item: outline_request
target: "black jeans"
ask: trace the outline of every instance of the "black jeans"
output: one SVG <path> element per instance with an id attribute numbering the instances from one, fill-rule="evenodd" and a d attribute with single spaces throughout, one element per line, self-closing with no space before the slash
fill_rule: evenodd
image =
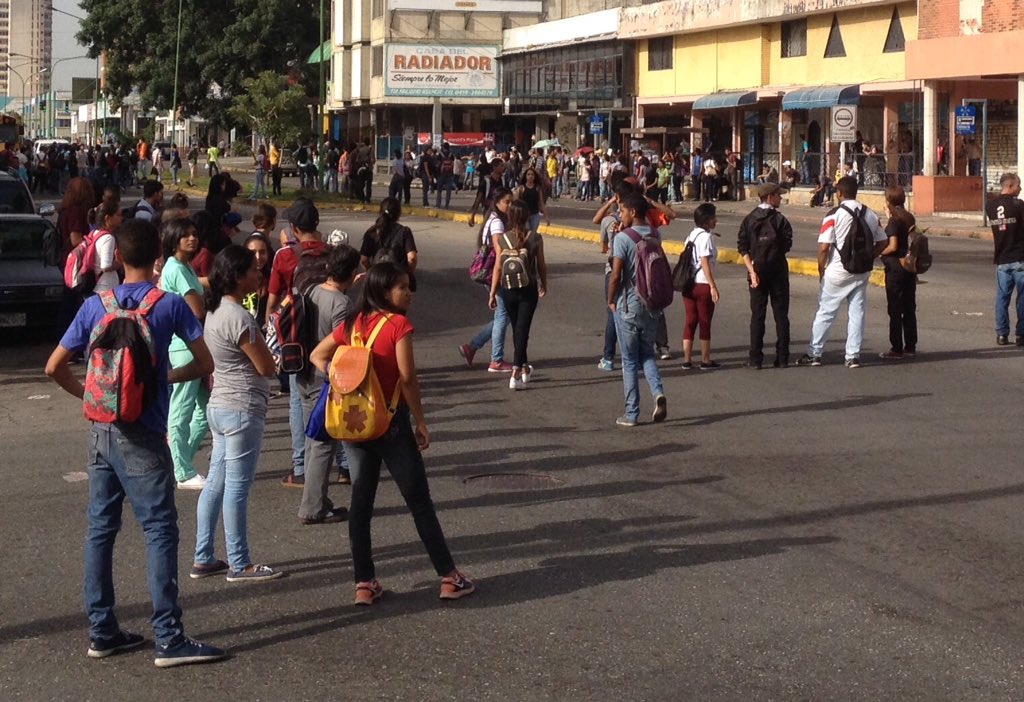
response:
<path id="1" fill-rule="evenodd" d="M 781 362 L 788 362 L 790 339 L 790 324 L 788 315 L 790 299 L 790 287 L 788 269 L 784 269 L 760 277 L 759 287 L 749 289 L 751 313 L 750 330 L 750 362 L 757 364 L 763 363 L 763 343 L 767 308 L 770 301 L 775 322 L 777 339 L 776 346 L 776 358 Z"/>
<path id="2" fill-rule="evenodd" d="M 282 191 L 281 186 L 283 173 L 279 165 L 271 168 L 272 190 L 272 194 L 276 195 L 280 195 Z"/>
<path id="3" fill-rule="evenodd" d="M 528 345 L 531 325 L 539 300 L 539 291 L 538 286 L 536 282 L 527 287 L 518 289 L 498 289 L 502 298 L 513 329 L 514 348 L 513 367 L 522 368 L 528 366 Z"/>
<path id="4" fill-rule="evenodd" d="M 370 527 L 382 461 L 386 465 L 413 516 L 417 531 L 439 576 L 445 576 L 456 567 L 450 553 L 431 498 L 423 460 L 416 443 L 408 407 L 400 405 L 387 432 L 381 437 L 372 441 L 355 443 L 345 442 L 344 447 L 348 457 L 352 483 L 352 492 L 348 523 L 355 582 L 371 581 L 376 575 L 372 554 Z"/>
<path id="5" fill-rule="evenodd" d="M 918 338 L 916 311 L 916 276 L 904 270 L 895 256 L 885 256 L 883 260 L 885 271 L 885 287 L 889 320 L 889 334 L 891 350 L 895 352 L 916 352 L 916 345 Z"/>

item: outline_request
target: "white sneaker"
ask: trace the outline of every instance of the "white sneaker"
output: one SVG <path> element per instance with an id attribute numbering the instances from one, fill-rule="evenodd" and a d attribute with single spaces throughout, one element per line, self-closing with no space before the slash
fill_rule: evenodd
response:
<path id="1" fill-rule="evenodd" d="M 526 365 L 522 371 L 520 377 L 521 380 L 524 384 L 529 382 L 533 371 L 533 365 Z"/>
<path id="2" fill-rule="evenodd" d="M 509 382 L 509 389 L 516 390 L 524 390 L 526 386 L 525 382 L 521 379 L 514 376 L 511 376 Z"/>
<path id="3" fill-rule="evenodd" d="M 202 475 L 198 473 L 191 478 L 184 481 L 177 481 L 177 489 L 182 490 L 202 490 L 206 483 L 206 478 Z"/>

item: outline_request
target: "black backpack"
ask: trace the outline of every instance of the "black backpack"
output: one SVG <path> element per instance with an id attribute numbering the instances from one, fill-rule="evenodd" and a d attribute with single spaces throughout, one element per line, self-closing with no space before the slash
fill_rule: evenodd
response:
<path id="1" fill-rule="evenodd" d="M 841 247 L 833 244 L 839 253 L 842 264 L 845 270 L 853 274 L 869 273 L 873 269 L 874 255 L 874 241 L 871 230 L 866 220 L 867 207 L 863 205 L 855 212 L 841 204 L 839 208 L 848 213 L 852 219 L 850 229 Z"/>
<path id="2" fill-rule="evenodd" d="M 928 271 L 932 264 L 932 256 L 929 251 L 928 237 L 923 233 L 917 232 L 916 229 L 912 229 L 909 235 L 908 251 L 907 255 L 899 259 L 901 265 L 907 272 L 918 275 L 922 274 Z"/>
<path id="3" fill-rule="evenodd" d="M 755 269 L 758 273 L 779 268 L 784 262 L 785 253 L 781 249 L 775 212 L 757 221 L 752 228 L 750 234 L 750 254 Z"/>
<path id="4" fill-rule="evenodd" d="M 685 295 L 692 291 L 697 275 L 699 268 L 695 263 L 694 246 L 693 240 L 687 242 L 683 251 L 680 255 L 679 259 L 673 270 L 673 288 Z"/>

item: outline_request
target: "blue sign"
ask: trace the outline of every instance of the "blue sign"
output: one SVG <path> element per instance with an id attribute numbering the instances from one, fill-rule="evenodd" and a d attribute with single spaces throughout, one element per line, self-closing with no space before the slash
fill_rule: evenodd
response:
<path id="1" fill-rule="evenodd" d="M 603 134 L 605 131 L 605 124 L 601 115 L 595 115 L 590 116 L 589 127 L 589 134 Z"/>
<path id="2" fill-rule="evenodd" d="M 973 104 L 955 107 L 955 133 L 959 136 L 975 136 L 977 128 L 976 123 L 977 108 Z"/>

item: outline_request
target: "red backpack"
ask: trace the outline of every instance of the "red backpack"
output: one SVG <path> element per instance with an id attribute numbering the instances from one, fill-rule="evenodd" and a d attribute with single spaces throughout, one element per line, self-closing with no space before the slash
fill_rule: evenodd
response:
<path id="1" fill-rule="evenodd" d="M 147 315 L 165 293 L 154 287 L 144 297 L 137 309 L 124 309 L 118 303 L 113 291 L 105 291 L 99 295 L 106 313 L 91 333 L 87 359 L 87 372 L 84 387 L 83 407 L 85 417 L 92 421 L 108 423 L 137 421 L 143 413 L 155 400 L 160 380 L 156 377 L 157 354 Z"/>
<path id="2" fill-rule="evenodd" d="M 70 253 L 65 261 L 64 276 L 64 285 L 79 294 L 89 294 L 94 290 L 97 280 L 95 272 L 96 252 L 96 242 L 104 235 L 109 235 L 107 231 L 96 230 L 86 235 L 83 239 Z"/>

